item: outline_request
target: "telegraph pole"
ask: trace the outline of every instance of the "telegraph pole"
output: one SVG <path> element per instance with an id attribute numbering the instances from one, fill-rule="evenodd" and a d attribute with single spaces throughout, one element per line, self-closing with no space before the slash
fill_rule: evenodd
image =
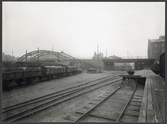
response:
<path id="1" fill-rule="evenodd" d="M 39 62 L 39 46 L 38 48 L 38 64 Z"/>
<path id="2" fill-rule="evenodd" d="M 13 50 L 12 52 L 12 63 L 13 61 Z"/>

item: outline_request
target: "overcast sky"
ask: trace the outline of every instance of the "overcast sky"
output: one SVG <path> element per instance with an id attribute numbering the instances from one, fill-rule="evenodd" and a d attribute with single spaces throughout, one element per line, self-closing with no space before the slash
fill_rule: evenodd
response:
<path id="1" fill-rule="evenodd" d="M 40 50 L 52 50 L 52 46 L 54 47 L 54 51 L 58 52 L 62 51 L 74 57 L 93 57 L 95 51 L 97 51 L 97 46 L 98 44 L 99 52 L 103 53 L 105 57 L 107 49 L 107 56 L 115 55 L 120 56 L 127 56 L 127 52 L 132 56 L 147 56 L 148 39 L 158 39 L 160 35 L 165 35 L 165 2 L 2 2 L 2 51 L 6 53 L 11 55 L 13 50 L 14 56 L 22 56 L 26 51 L 30 52 L 35 50 L 39 47 Z"/>

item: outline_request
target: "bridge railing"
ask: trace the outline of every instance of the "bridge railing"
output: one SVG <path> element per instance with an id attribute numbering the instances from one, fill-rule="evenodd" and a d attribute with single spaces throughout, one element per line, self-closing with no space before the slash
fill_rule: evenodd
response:
<path id="1" fill-rule="evenodd" d="M 148 57 L 146 56 L 131 56 L 127 57 L 129 56 L 124 56 L 120 58 L 125 59 L 148 59 Z"/>
<path id="2" fill-rule="evenodd" d="M 128 56 L 130 57 L 126 56 L 123 56 L 119 58 L 126 59 L 148 59 L 148 57 L 146 56 Z M 88 59 L 86 60 L 91 59 L 92 59 L 92 57 L 75 57 L 75 59 L 84 59 L 82 60 L 86 59 L 84 60 Z M 99 58 L 102 59 L 111 59 L 107 57 L 102 57 L 104 58 Z"/>
<path id="3" fill-rule="evenodd" d="M 92 59 L 92 57 L 75 57 L 75 59 Z"/>

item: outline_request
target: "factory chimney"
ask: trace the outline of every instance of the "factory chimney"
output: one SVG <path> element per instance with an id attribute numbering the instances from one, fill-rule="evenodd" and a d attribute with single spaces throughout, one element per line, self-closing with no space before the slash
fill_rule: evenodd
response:
<path id="1" fill-rule="evenodd" d="M 97 54 L 99 54 L 98 49 L 98 44 L 97 47 Z"/>

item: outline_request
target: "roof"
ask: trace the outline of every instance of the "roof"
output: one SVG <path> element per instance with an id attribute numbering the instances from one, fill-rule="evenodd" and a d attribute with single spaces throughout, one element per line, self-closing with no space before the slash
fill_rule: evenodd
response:
<path id="1" fill-rule="evenodd" d="M 112 56 L 110 56 L 106 59 L 122 59 L 122 58 L 114 55 Z"/>
<path id="2" fill-rule="evenodd" d="M 159 36 L 159 39 L 165 39 L 165 36 Z"/>
<path id="3" fill-rule="evenodd" d="M 152 42 L 165 42 L 165 39 L 148 39 Z"/>

